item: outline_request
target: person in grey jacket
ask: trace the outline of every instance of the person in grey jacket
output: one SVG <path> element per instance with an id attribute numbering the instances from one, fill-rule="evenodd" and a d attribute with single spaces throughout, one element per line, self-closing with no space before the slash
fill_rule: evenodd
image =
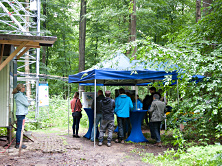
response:
<path id="1" fill-rule="evenodd" d="M 157 94 L 155 94 L 153 95 L 153 99 L 150 109 L 147 111 L 151 114 L 151 118 L 150 120 L 153 124 L 153 130 L 155 138 L 157 143 L 154 145 L 161 146 L 160 129 L 161 122 L 164 120 L 164 111 L 166 108 L 166 107 L 165 103 L 159 100 L 160 98 L 161 97 Z"/>
<path id="2" fill-rule="evenodd" d="M 19 148 L 20 140 L 21 136 L 21 132 L 22 128 L 23 120 L 28 113 L 28 106 L 30 105 L 27 98 L 23 93 L 25 92 L 25 86 L 22 84 L 18 84 L 16 88 L 13 90 L 12 94 L 14 94 L 14 98 L 16 103 L 16 112 L 17 124 L 16 139 L 16 143 L 15 148 Z M 22 145 L 22 148 L 24 149 L 28 146 Z"/>

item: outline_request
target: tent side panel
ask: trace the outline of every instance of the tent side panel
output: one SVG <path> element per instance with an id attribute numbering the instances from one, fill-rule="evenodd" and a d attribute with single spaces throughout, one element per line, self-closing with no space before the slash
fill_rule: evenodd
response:
<path id="1" fill-rule="evenodd" d="M 5 127 L 9 126 L 9 107 L 8 109 L 9 103 L 8 104 L 9 100 L 8 101 L 9 97 L 9 64 L 5 66 L 0 72 L 0 127 Z"/>

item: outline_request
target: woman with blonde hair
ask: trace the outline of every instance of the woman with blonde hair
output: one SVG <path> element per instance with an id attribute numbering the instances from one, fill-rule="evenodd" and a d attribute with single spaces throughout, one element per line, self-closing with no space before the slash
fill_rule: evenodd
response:
<path id="1" fill-rule="evenodd" d="M 73 137 L 79 138 L 78 132 L 79 130 L 79 126 L 80 120 L 82 116 L 81 111 L 82 105 L 79 98 L 79 92 L 75 92 L 74 97 L 71 101 L 70 103 L 71 105 L 73 120 L 73 127 L 72 125 L 73 131 Z"/>
<path id="2" fill-rule="evenodd" d="M 16 88 L 13 90 L 12 94 L 14 94 L 14 98 L 16 103 L 16 112 L 17 124 L 16 139 L 16 143 L 15 148 L 19 148 L 20 140 L 21 136 L 21 132 L 22 128 L 23 120 L 28 113 L 28 106 L 30 105 L 27 98 L 23 93 L 25 92 L 25 86 L 22 84 L 18 84 Z M 24 149 L 28 146 L 22 145 L 22 148 Z"/>

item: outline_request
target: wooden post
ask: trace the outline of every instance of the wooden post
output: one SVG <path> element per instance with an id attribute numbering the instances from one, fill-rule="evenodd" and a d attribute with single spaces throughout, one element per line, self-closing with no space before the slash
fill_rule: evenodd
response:
<path id="1" fill-rule="evenodd" d="M 4 49 L 4 44 L 2 44 L 1 47 L 0 60 L 0 65 L 3 57 Z"/>
<path id="2" fill-rule="evenodd" d="M 20 144 L 19 148 L 19 152 L 18 156 L 20 157 L 21 155 L 21 151 L 23 139 L 23 135 L 24 129 L 25 119 L 23 119 L 23 121 L 21 133 Z"/>

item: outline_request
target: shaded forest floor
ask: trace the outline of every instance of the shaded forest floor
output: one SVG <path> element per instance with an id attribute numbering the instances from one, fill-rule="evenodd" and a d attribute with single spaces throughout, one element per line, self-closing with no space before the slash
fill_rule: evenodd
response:
<path id="1" fill-rule="evenodd" d="M 105 139 L 103 146 L 98 146 L 96 141 L 96 145 L 94 148 L 94 143 L 87 139 L 82 137 L 84 134 L 84 132 L 80 133 L 81 138 L 73 138 L 71 134 L 67 136 L 67 131 L 55 128 L 47 132 L 39 131 L 31 133 L 36 139 L 36 140 L 32 137 L 35 141 L 33 142 L 25 140 L 24 144 L 28 146 L 27 149 L 22 150 L 22 153 L 20 157 L 18 157 L 18 149 L 15 149 L 13 143 L 11 146 L 5 153 L 0 153 L 0 165 L 31 165 L 35 166 L 40 165 L 100 165 L 121 166 L 128 165 L 126 166 L 145 165 L 152 165 L 142 161 L 140 155 L 135 152 L 139 149 L 146 153 L 153 153 L 154 155 L 158 155 L 158 153 L 162 153 L 167 150 L 167 147 L 160 147 L 154 146 L 151 139 L 149 143 L 127 143 L 123 144 L 112 142 L 112 146 L 107 148 Z M 4 152 L 4 148 L 0 146 L 0 152 Z M 114 133 L 114 140 L 116 136 Z M 143 130 L 145 132 L 149 132 L 144 130 Z"/>

